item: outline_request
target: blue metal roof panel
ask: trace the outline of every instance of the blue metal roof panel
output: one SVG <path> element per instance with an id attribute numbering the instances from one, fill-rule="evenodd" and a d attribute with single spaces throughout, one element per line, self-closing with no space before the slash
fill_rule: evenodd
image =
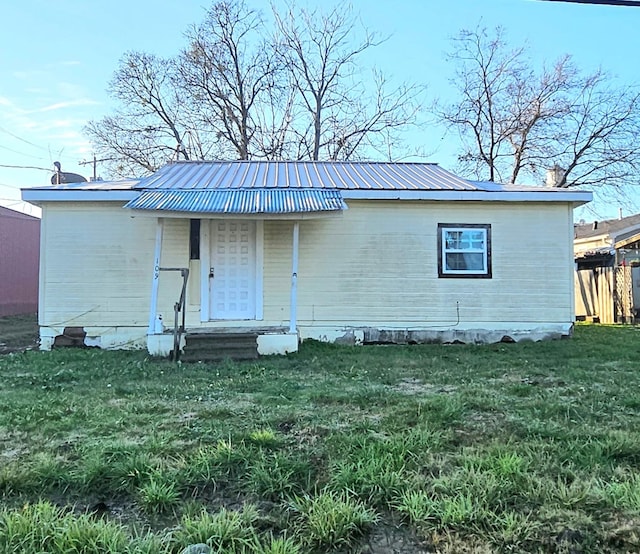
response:
<path id="1" fill-rule="evenodd" d="M 242 189 L 192 190 L 171 190 L 143 190 L 138 197 L 128 203 L 125 207 L 143 210 L 188 212 L 193 213 L 250 214 L 281 214 L 347 210 L 347 207 L 339 191 L 306 189 L 305 190 Z"/>
<path id="2" fill-rule="evenodd" d="M 484 190 L 477 185 L 454 175 L 435 164 L 423 163 L 345 162 L 281 161 L 215 161 L 211 162 L 187 161 L 168 164 L 149 177 L 142 179 L 135 188 L 140 189 L 208 190 L 217 189 L 317 189 L 362 190 Z"/>

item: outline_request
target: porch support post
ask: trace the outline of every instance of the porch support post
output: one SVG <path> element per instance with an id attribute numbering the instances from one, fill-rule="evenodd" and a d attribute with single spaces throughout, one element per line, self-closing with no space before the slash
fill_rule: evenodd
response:
<path id="1" fill-rule="evenodd" d="M 297 329 L 297 285 L 298 263 L 299 237 L 299 221 L 295 221 L 293 228 L 292 262 L 291 296 L 290 305 L 290 320 L 289 333 L 295 333 Z"/>
<path id="2" fill-rule="evenodd" d="M 163 234 L 163 218 L 158 218 L 157 222 L 154 258 L 154 264 L 152 286 L 151 290 L 150 311 L 149 318 L 148 335 L 152 335 L 155 334 L 155 326 L 157 314 L 157 305 L 159 285 L 159 281 L 161 254 Z"/>

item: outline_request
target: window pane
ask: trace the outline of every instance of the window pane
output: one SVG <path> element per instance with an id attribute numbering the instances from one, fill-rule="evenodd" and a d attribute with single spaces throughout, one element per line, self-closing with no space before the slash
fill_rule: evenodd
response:
<path id="1" fill-rule="evenodd" d="M 465 270 L 484 271 L 484 257 L 482 253 L 446 253 L 446 264 L 445 266 L 447 270 Z"/>
<path id="2" fill-rule="evenodd" d="M 446 249 L 460 249 L 460 240 L 462 233 L 455 231 L 446 231 Z"/>
<path id="3" fill-rule="evenodd" d="M 445 250 L 467 250 L 471 249 L 476 250 L 483 250 L 485 247 L 485 235 L 484 231 L 472 231 L 445 231 Z"/>
<path id="4" fill-rule="evenodd" d="M 200 259 L 200 229 L 201 219 L 190 219 L 190 259 Z"/>

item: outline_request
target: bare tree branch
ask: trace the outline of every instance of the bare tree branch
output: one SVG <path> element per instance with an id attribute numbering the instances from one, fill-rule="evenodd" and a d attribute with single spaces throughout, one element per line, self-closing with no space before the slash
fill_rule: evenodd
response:
<path id="1" fill-rule="evenodd" d="M 459 158 L 465 171 L 479 179 L 500 180 L 515 183 L 523 179 L 543 181 L 545 170 L 555 165 L 563 168 L 563 176 L 556 186 L 563 187 L 606 185 L 638 182 L 640 97 L 638 89 L 610 87 L 610 77 L 601 70 L 585 76 L 575 66 L 567 55 L 539 72 L 533 70 L 523 47 L 511 49 L 504 38 L 504 31 L 498 27 L 492 36 L 483 28 L 462 32 L 454 41 L 454 48 L 450 58 L 457 68 L 452 84 L 459 98 L 451 104 L 437 107 L 439 119 L 458 131 L 465 148 Z"/>
<path id="2" fill-rule="evenodd" d="M 401 143 L 400 132 L 416 122 L 423 87 L 412 85 L 389 86 L 387 79 L 377 72 L 368 87 L 359 66 L 361 54 L 383 42 L 365 30 L 358 40 L 355 23 L 350 10 L 342 7 L 327 12 L 296 10 L 290 5 L 282 14 L 273 9 L 274 26 L 268 27 L 260 13 L 235 0 L 217 0 L 208 10 L 202 23 L 189 29 L 186 35 L 187 45 L 174 59 L 163 60 L 141 53 L 130 53 L 121 59 L 109 92 L 121 105 L 115 114 L 87 126 L 85 130 L 103 157 L 116 158 L 111 170 L 116 174 L 150 172 L 171 159 L 202 159 L 208 157 L 247 159 L 350 159 L 375 154 L 385 149 L 389 158 Z"/>

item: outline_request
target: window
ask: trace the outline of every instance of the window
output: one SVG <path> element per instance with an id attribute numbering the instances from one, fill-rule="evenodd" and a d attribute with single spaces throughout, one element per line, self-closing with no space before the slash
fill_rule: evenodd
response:
<path id="1" fill-rule="evenodd" d="M 200 235 L 201 219 L 190 219 L 190 231 L 189 235 L 190 241 L 190 260 L 196 260 L 200 259 Z"/>
<path id="2" fill-rule="evenodd" d="M 491 278 L 491 226 L 487 224 L 438 224 L 438 277 L 467 278 Z"/>

